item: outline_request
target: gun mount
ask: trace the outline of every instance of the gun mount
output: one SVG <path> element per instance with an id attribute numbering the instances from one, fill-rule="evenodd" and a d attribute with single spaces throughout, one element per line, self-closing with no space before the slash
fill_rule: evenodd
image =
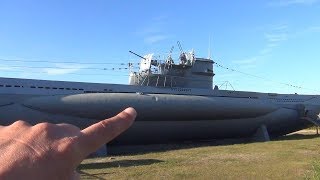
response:
<path id="1" fill-rule="evenodd" d="M 153 60 L 153 54 L 148 54 L 143 57 L 138 55 L 140 57 L 141 57 L 140 67 L 138 72 L 131 72 L 129 78 L 129 84 L 132 85 L 144 86 L 165 87 L 182 87 L 195 88 L 212 89 L 213 83 L 213 76 L 215 75 L 213 72 L 213 63 L 215 62 L 209 59 L 201 58 L 196 58 L 193 51 L 189 52 L 182 52 L 179 57 L 179 63 L 175 64 L 170 54 L 165 60 Z M 136 55 L 135 53 L 131 52 Z"/>

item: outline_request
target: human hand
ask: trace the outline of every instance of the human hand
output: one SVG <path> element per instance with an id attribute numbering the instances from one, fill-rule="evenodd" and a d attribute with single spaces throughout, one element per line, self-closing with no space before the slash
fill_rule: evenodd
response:
<path id="1" fill-rule="evenodd" d="M 117 115 L 111 118 L 103 120 L 82 130 L 75 126 L 68 124 L 58 124 L 42 123 L 32 126 L 23 121 L 18 121 L 8 126 L 0 126 L 0 179 L 79 179 L 79 175 L 75 171 L 76 167 L 80 164 L 82 160 L 131 126 L 137 114 L 133 108 L 128 108 Z"/>

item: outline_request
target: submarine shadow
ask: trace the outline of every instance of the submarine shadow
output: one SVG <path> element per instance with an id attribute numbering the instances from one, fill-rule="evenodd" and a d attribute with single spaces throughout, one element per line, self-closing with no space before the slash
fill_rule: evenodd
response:
<path id="1" fill-rule="evenodd" d="M 291 134 L 287 135 L 279 137 L 272 139 L 272 141 L 283 141 L 298 140 L 310 139 L 319 138 L 320 136 L 320 135 L 314 134 Z"/>
<path id="2" fill-rule="evenodd" d="M 196 148 L 200 147 L 219 146 L 227 146 L 237 144 L 247 144 L 259 142 L 252 138 L 232 138 L 228 139 L 216 139 L 196 141 L 175 142 L 164 144 L 159 144 L 137 145 L 116 145 L 108 146 L 108 153 L 111 155 L 138 155 L 155 152 L 164 152 L 173 150 L 186 149 Z M 295 133 L 287 135 L 276 137 L 271 139 L 271 141 L 284 141 L 297 140 L 310 139 L 319 138 L 320 135 L 314 134 L 303 134 Z"/>
<path id="3" fill-rule="evenodd" d="M 96 179 L 100 180 L 104 180 L 107 178 L 98 177 L 101 176 L 107 175 L 109 174 L 113 174 L 111 173 L 98 173 L 92 174 L 94 173 L 88 173 L 81 170 L 77 170 L 77 172 L 81 175 L 81 179 L 93 179 L 97 180 Z"/>
<path id="4" fill-rule="evenodd" d="M 81 164 L 77 167 L 77 171 L 83 178 L 88 179 L 97 179 L 102 180 L 106 179 L 101 177 L 101 176 L 105 176 L 109 174 L 113 174 L 116 172 L 106 172 L 104 171 L 109 169 L 107 168 L 129 167 L 136 166 L 141 166 L 150 165 L 163 162 L 165 161 L 154 159 L 139 159 L 137 160 L 122 160 L 107 162 L 92 162 L 84 164 Z M 84 172 L 87 170 L 101 170 L 101 172 L 95 173 Z"/>
<path id="5" fill-rule="evenodd" d="M 108 146 L 108 153 L 111 155 L 138 155 L 150 153 L 155 152 L 164 152 L 173 150 L 186 149 L 196 148 L 200 147 L 219 146 L 229 145 L 240 144 L 254 143 L 255 141 L 252 140 L 252 138 L 237 138 L 233 139 L 220 139 L 202 140 L 192 141 L 176 142 L 172 142 L 164 144 L 159 144 L 137 145 L 116 145 Z"/>
<path id="6" fill-rule="evenodd" d="M 122 167 L 141 166 L 150 165 L 163 162 L 165 161 L 154 159 L 138 159 L 136 160 L 122 160 L 107 162 L 95 162 L 83 164 L 80 164 L 77 169 L 82 170 L 87 169 L 85 170 L 92 169 L 101 169 L 118 167 Z"/>

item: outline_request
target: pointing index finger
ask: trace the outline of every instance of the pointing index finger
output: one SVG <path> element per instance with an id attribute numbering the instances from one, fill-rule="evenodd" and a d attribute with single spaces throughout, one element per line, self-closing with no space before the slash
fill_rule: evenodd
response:
<path id="1" fill-rule="evenodd" d="M 82 135 L 79 139 L 80 152 L 86 156 L 95 151 L 103 145 L 107 143 L 113 139 L 131 126 L 134 121 L 136 117 L 137 113 L 134 108 L 130 107 L 129 107 L 115 116 L 108 119 L 103 120 L 86 128 L 81 131 Z"/>

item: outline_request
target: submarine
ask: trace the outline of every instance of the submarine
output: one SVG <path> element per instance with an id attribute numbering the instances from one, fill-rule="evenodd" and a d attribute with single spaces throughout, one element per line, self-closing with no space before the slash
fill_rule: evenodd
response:
<path id="1" fill-rule="evenodd" d="M 314 95 L 283 94 L 225 90 L 221 90 L 213 84 L 214 71 L 213 66 L 215 62 L 209 58 L 196 58 L 194 51 L 188 52 L 181 52 L 176 64 L 170 55 L 164 60 L 154 59 L 152 54 L 142 56 L 130 51 L 141 58 L 139 70 L 129 72 L 129 85 L 115 84 L 72 82 L 13 78 L 0 78 L 0 125 L 7 125 L 19 120 L 24 120 L 31 124 L 36 124 L 41 122 L 60 123 L 67 123 L 84 128 L 103 119 L 113 116 L 128 106 L 135 108 L 138 114 L 134 123 L 128 130 L 113 140 L 110 144 L 120 144 L 124 145 L 137 144 L 148 144 L 227 138 L 254 137 L 258 140 L 267 141 L 271 138 L 294 132 L 314 125 L 319 126 L 320 96 Z"/>

